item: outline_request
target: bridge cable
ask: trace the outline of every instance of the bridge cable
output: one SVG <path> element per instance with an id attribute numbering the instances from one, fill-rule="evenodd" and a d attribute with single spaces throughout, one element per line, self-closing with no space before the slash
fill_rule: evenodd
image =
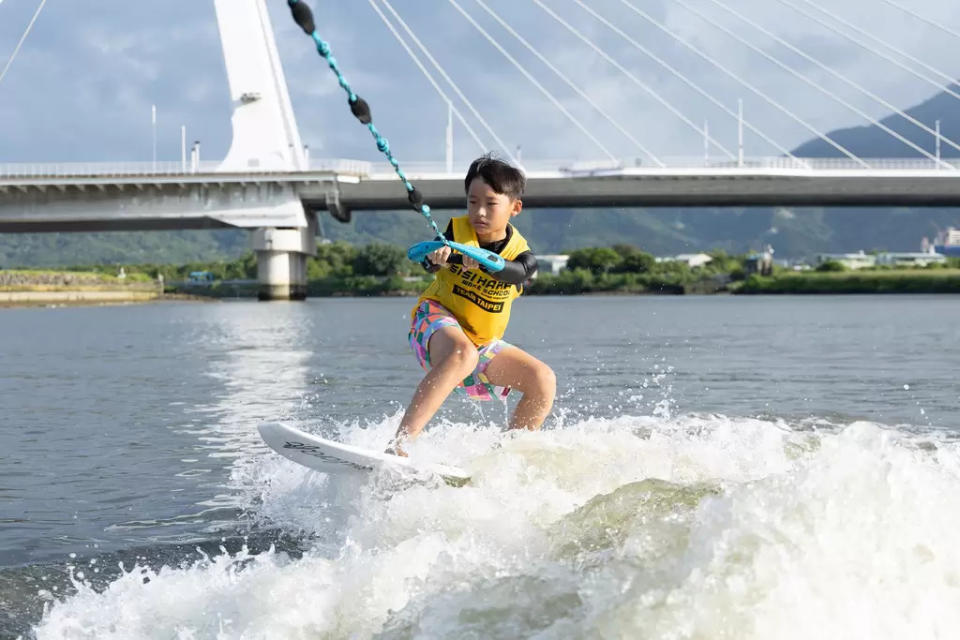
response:
<path id="1" fill-rule="evenodd" d="M 806 4 L 815 8 L 846 27 L 878 43 L 901 56 L 939 76 L 952 86 L 957 80 L 949 74 L 938 69 L 903 50 L 868 32 L 867 31 L 810 0 L 801 0 Z M 960 95 L 950 90 L 948 85 L 940 84 L 938 86 L 960 100 Z M 907 68 L 911 73 L 919 78 L 932 82 L 929 78 L 912 69 Z M 883 55 L 871 47 L 869 50 L 879 56 Z M 851 39 L 849 35 L 843 34 L 847 39 Z"/>
<path id="2" fill-rule="evenodd" d="M 619 163 L 619 159 L 597 138 L 545 87 L 531 74 L 511 55 L 480 25 L 454 0 L 448 0 L 481 34 L 538 89 L 585 135 L 613 161 Z"/>
<path id="3" fill-rule="evenodd" d="M 682 0 L 673 0 L 708 23 L 730 36 L 777 65 L 825 94 L 835 101 L 851 110 L 899 141 L 919 152 L 928 158 L 942 165 L 953 168 L 950 164 L 937 159 L 934 155 L 842 98 L 784 63 L 778 59 L 712 19 Z M 766 35 L 845 82 L 930 134 L 936 136 L 936 132 L 895 106 L 811 56 L 725 4 L 719 0 L 709 0 Z M 960 151 L 960 146 L 942 135 L 943 140 Z"/>
<path id="4" fill-rule="evenodd" d="M 438 93 L 450 106 L 453 112 L 482 151 L 486 151 L 487 147 L 466 119 L 462 113 L 453 103 L 453 101 L 441 87 L 427 68 L 382 11 L 373 0 L 368 0 L 371 6 L 407 53 Z"/>
<path id="5" fill-rule="evenodd" d="M 649 94 L 696 132 L 707 137 L 710 142 L 732 159 L 737 157 L 714 138 L 709 136 L 708 132 L 692 121 L 668 101 L 651 88 L 608 54 L 582 33 L 546 6 L 539 0 L 531 0 L 567 29 L 590 47 L 608 62 L 624 74 L 635 84 Z"/>
<path id="6" fill-rule="evenodd" d="M 0 82 L 2 82 L 5 76 L 12 65 L 26 39 L 45 5 L 48 0 L 41 0 L 41 1 L 33 16 L 9 58 L 0 75 Z"/>
<path id="7" fill-rule="evenodd" d="M 702 88 L 657 55 L 583 3 L 578 1 L 577 4 L 596 19 L 619 35 L 629 43 L 672 73 L 682 81 L 702 95 L 726 113 L 735 119 L 740 117 L 738 113 L 729 108 L 711 94 Z M 793 156 L 791 151 L 782 146 L 748 121 L 744 120 L 744 126 L 787 156 L 800 162 L 803 161 Z M 736 156 L 725 149 L 717 143 L 718 147 L 725 151 L 730 158 L 736 158 Z"/>
<path id="8" fill-rule="evenodd" d="M 955 37 L 960 38 L 960 33 L 942 24 L 925 17 L 918 13 L 891 0 L 882 0 L 886 3 L 899 9 L 904 12 Z"/>
<path id="9" fill-rule="evenodd" d="M 688 42 L 644 11 L 636 7 L 628 0 L 620 1 L 656 27 L 734 79 L 739 83 L 784 113 L 823 140 L 865 168 L 871 168 L 868 164 L 848 149 L 795 114 L 762 91 L 750 83 L 742 79 L 734 72 L 715 60 L 695 46 Z"/>
<path id="10" fill-rule="evenodd" d="M 649 157 L 662 168 L 666 166 L 659 158 L 650 151 L 634 136 L 624 127 L 611 116 L 571 79 L 553 64 L 505 21 L 482 0 L 474 0 L 506 30 L 512 35 L 572 89 L 597 111 L 625 137 L 635 144 L 641 152 Z"/>
<path id="11" fill-rule="evenodd" d="M 826 22 L 820 18 L 786 0 L 774 0 L 826 28 L 838 34 L 877 56 L 882 58 L 905 70 L 915 76 L 927 82 L 955 98 L 960 99 L 960 94 L 947 85 L 915 70 L 896 59 L 880 51 L 849 34 Z M 951 84 L 955 84 L 955 79 L 929 66 L 906 53 L 896 49 L 889 45 L 885 45 L 895 51 L 932 70 L 936 73 L 946 78 Z M 809 4 L 814 6 L 835 20 L 861 32 L 863 31 L 817 5 L 807 0 L 802 0 Z M 875 40 L 879 39 L 864 32 L 864 33 Z"/>
<path id="12" fill-rule="evenodd" d="M 317 31 L 312 11 L 304 0 L 287 0 L 294 20 L 303 31 L 313 39 L 319 52 L 335 75 L 340 85 L 348 96 L 348 104 L 352 113 L 373 135 L 378 149 L 386 156 L 407 191 L 409 204 L 429 222 L 438 240 L 446 244 L 446 240 L 432 216 L 430 207 L 424 203 L 422 195 L 411 183 L 399 166 L 398 162 L 391 152 L 388 140 L 381 135 L 372 122 L 372 115 L 368 103 L 354 92 L 339 68 L 338 62 L 332 54 L 329 44 L 322 39 Z"/>
<path id="13" fill-rule="evenodd" d="M 390 11 L 402 27 L 439 72 L 472 113 L 481 123 L 513 164 L 520 165 L 520 163 L 510 151 L 508 147 L 501 139 L 463 93 L 458 86 L 450 77 L 412 30 L 387 0 L 381 0 L 382 4 Z"/>

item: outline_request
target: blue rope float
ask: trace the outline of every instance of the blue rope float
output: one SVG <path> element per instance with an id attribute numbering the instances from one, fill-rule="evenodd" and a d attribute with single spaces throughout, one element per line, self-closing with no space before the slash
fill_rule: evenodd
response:
<path id="1" fill-rule="evenodd" d="M 435 234 L 436 240 L 416 244 L 407 252 L 410 259 L 421 262 L 427 254 L 440 247 L 447 246 L 473 258 L 490 271 L 495 272 L 502 270 L 504 265 L 504 259 L 496 253 L 479 248 L 449 241 L 443 236 L 431 214 L 430 205 L 424 204 L 421 192 L 414 187 L 400 167 L 390 148 L 389 142 L 377 129 L 373 123 L 371 111 L 368 103 L 354 92 L 341 71 L 328 43 L 322 39 L 316 29 L 316 24 L 310 7 L 303 0 L 287 0 L 294 20 L 299 27 L 314 40 L 318 51 L 335 75 L 339 84 L 347 94 L 349 107 L 354 116 L 369 130 L 375 141 L 378 150 L 384 154 L 405 187 L 409 203 L 417 211 L 428 221 Z M 425 250 L 427 244 L 433 248 Z"/>

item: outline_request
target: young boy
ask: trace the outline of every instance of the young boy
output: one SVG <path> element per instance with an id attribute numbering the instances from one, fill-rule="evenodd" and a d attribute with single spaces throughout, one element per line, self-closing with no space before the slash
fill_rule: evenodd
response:
<path id="1" fill-rule="evenodd" d="M 460 254 L 451 255 L 451 247 L 443 247 L 428 255 L 423 267 L 436 274 L 434 281 L 419 298 L 413 310 L 409 340 L 419 362 L 427 372 L 418 386 L 387 452 L 405 456 L 402 442 L 416 438 L 454 388 L 475 399 L 505 398 L 512 388 L 523 394 L 510 420 L 510 429 L 538 429 L 552 408 L 556 386 L 555 375 L 547 365 L 520 349 L 501 340 L 509 320 L 512 301 L 522 293 L 522 284 L 536 273 L 537 263 L 525 240 L 508 221 L 521 212 L 525 179 L 520 169 L 485 155 L 471 163 L 465 179 L 469 215 L 452 219 L 444 234 L 448 240 L 481 247 L 499 253 L 506 261 L 505 269 L 497 273 L 489 273 L 474 260 Z"/>

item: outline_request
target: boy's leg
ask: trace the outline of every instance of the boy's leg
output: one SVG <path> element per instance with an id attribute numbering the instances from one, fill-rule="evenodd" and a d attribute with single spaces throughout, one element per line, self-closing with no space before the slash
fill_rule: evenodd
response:
<path id="1" fill-rule="evenodd" d="M 415 438 L 440 407 L 445 399 L 457 386 L 461 381 L 472 373 L 478 364 L 478 350 L 459 326 L 447 326 L 439 329 L 430 336 L 428 347 L 431 367 L 419 384 L 399 426 L 395 442 Z M 395 446 L 396 452 L 403 455 L 402 450 Z"/>
<path id="2" fill-rule="evenodd" d="M 489 362 L 484 373 L 490 382 L 497 386 L 510 387 L 521 392 L 523 396 L 511 417 L 509 428 L 534 430 L 539 429 L 552 407 L 556 391 L 556 378 L 551 368 L 536 358 L 516 347 L 511 346 L 502 350 Z"/>

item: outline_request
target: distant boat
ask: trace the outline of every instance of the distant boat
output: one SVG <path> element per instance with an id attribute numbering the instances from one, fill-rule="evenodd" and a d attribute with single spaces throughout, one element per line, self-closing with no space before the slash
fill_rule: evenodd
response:
<path id="1" fill-rule="evenodd" d="M 188 283 L 192 285 L 208 285 L 213 283 L 216 279 L 214 273 L 207 271 L 195 271 L 189 273 Z"/>

